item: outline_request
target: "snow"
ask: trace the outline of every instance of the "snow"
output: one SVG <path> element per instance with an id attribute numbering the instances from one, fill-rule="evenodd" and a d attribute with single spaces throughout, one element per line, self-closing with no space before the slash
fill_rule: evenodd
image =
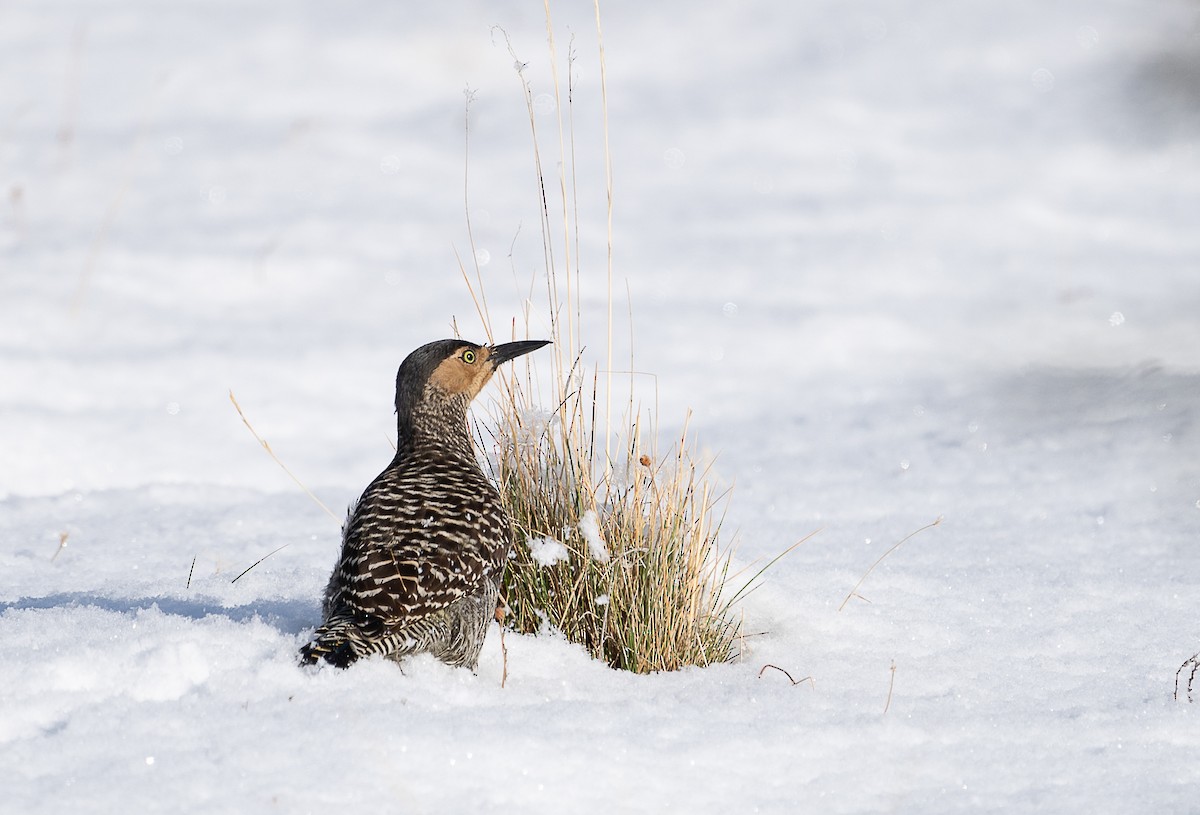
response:
<path id="1" fill-rule="evenodd" d="M 591 557 L 600 562 L 607 562 L 610 557 L 606 544 L 601 534 L 598 513 L 594 510 L 586 510 L 578 523 L 578 529 L 585 542 Z"/>
<path id="2" fill-rule="evenodd" d="M 11 812 L 519 811 L 524 812 L 1188 811 L 1197 805 L 1197 707 L 1172 699 L 1175 669 L 1200 647 L 1200 268 L 1200 70 L 1195 3 L 1065 2 L 603 3 L 618 294 L 612 365 L 623 378 L 632 347 L 641 406 L 656 406 L 664 447 L 689 418 L 721 485 L 735 484 L 723 530 L 751 571 L 814 530 L 740 606 L 750 638 L 738 663 L 648 677 L 613 672 L 557 637 L 488 636 L 476 675 L 420 657 L 400 668 L 372 660 L 344 672 L 296 667 L 335 556 L 341 511 L 389 460 L 395 367 L 412 348 L 453 331 L 483 339 L 456 257 L 478 259 L 497 333 L 506 334 L 532 292 L 531 331 L 548 330 L 529 124 L 503 26 L 533 88 L 545 168 L 558 166 L 555 107 L 541 4 L 264 3 L 16 0 L 0 8 L 0 661 L 0 784 Z M 575 121 L 585 364 L 607 366 L 603 138 L 592 6 L 551 3 L 559 56 L 576 51 Z M 230 390 L 270 447 L 334 513 L 330 519 L 265 454 L 231 406 Z M 877 565 L 841 612 L 843 598 L 892 544 L 941 516 Z M 464 88 L 470 88 L 470 145 L 464 145 Z"/>
<path id="3" fill-rule="evenodd" d="M 529 549 L 531 558 L 542 567 L 549 567 L 561 562 L 566 561 L 569 557 L 569 551 L 565 545 L 551 537 L 532 537 L 527 539 L 526 545 Z"/>

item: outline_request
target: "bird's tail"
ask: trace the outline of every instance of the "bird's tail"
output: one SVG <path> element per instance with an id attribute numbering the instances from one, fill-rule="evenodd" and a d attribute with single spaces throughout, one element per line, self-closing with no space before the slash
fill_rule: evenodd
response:
<path id="1" fill-rule="evenodd" d="M 335 613 L 315 630 L 312 640 L 300 649 L 300 665 L 311 665 L 323 660 L 339 668 L 345 668 L 359 659 L 383 651 L 380 647 L 384 632 L 381 622 L 360 615 Z"/>
<path id="2" fill-rule="evenodd" d="M 335 614 L 315 630 L 312 640 L 300 649 L 300 665 L 313 665 L 321 660 L 340 668 L 345 668 L 362 658 L 377 654 L 384 655 L 394 658 L 422 649 L 426 644 L 420 636 L 428 626 L 418 626 L 416 631 L 390 629 L 381 621 L 356 615 Z"/>

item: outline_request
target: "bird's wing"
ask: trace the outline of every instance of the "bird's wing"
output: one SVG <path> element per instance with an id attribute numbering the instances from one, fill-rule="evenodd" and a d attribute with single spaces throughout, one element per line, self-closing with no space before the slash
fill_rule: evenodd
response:
<path id="1" fill-rule="evenodd" d="M 428 474 L 410 472 L 375 480 L 357 504 L 345 529 L 342 558 L 339 566 L 340 590 L 332 605 L 347 606 L 357 613 L 394 622 L 409 621 L 440 611 L 464 596 L 476 593 L 499 574 L 508 542 L 508 524 L 490 488 L 474 492 Z"/>

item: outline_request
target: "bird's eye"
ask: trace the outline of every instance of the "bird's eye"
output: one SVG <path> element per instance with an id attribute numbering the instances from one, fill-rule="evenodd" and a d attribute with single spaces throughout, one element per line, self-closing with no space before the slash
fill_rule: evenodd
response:
<path id="1" fill-rule="evenodd" d="M 476 352 L 470 349 L 466 349 L 462 354 L 462 359 L 465 363 L 469 364 L 473 364 L 476 360 Z"/>

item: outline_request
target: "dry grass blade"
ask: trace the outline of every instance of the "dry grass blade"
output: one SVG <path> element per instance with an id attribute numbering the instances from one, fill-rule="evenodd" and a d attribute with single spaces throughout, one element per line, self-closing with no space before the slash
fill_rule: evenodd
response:
<path id="1" fill-rule="evenodd" d="M 759 584 L 759 579 L 780 560 L 790 554 L 797 548 L 808 541 L 823 529 L 817 529 L 801 538 L 777 555 L 756 571 L 754 575 L 748 580 L 743 585 L 728 601 L 731 604 L 743 599 L 756 589 Z M 737 577 L 737 575 L 732 575 L 730 579 Z"/>
<path id="2" fill-rule="evenodd" d="M 485 331 L 489 343 L 493 341 L 490 323 L 487 317 L 487 307 L 482 282 L 482 274 L 477 246 L 475 242 L 469 205 L 469 184 L 470 126 L 470 107 L 476 93 L 468 88 L 463 91 L 465 96 L 464 109 L 464 177 L 463 181 L 464 215 L 470 249 L 478 288 L 472 286 L 467 270 L 457 250 L 453 250 L 465 281 L 471 294 Z"/>
<path id="3" fill-rule="evenodd" d="M 939 525 L 943 520 L 943 516 L 939 516 L 936 520 L 914 531 L 899 541 L 882 554 L 866 571 L 841 603 L 838 609 L 839 613 L 853 597 L 857 596 L 865 600 L 858 594 L 858 590 L 875 568 L 888 556 L 911 538 L 928 529 Z"/>
<path id="4" fill-rule="evenodd" d="M 896 668 L 895 660 L 893 659 L 890 666 L 890 673 L 888 690 L 883 713 L 885 716 L 890 708 L 893 694 Z"/>
<path id="5" fill-rule="evenodd" d="M 268 454 L 301 489 L 336 522 L 340 524 L 341 520 L 287 468 L 270 447 L 269 443 L 260 436 L 255 430 L 240 407 L 232 391 L 229 391 L 229 397 L 243 423 Z"/>
<path id="6" fill-rule="evenodd" d="M 599 0 L 594 0 L 595 23 L 597 34 L 604 145 L 603 151 L 605 166 L 607 258 L 607 327 L 609 340 L 608 349 L 608 364 L 609 378 L 607 392 L 610 397 L 607 414 L 611 416 L 612 373 L 613 299 L 613 179 L 611 153 L 609 142 L 609 128 L 606 61 Z M 606 433 L 606 445 L 609 435 Z M 606 455 L 610 451 L 606 446 Z"/>
<path id="7" fill-rule="evenodd" d="M 291 544 L 285 543 L 265 555 L 257 560 L 231 580 L 231 584 L 238 582 L 242 577 L 254 568 L 273 555 L 290 545 Z"/>
<path id="8" fill-rule="evenodd" d="M 498 603 L 495 613 L 495 618 L 498 624 L 502 659 L 502 671 L 500 687 L 504 688 L 506 684 L 508 673 L 508 652 L 505 640 L 505 627 L 504 622 L 506 615 L 506 610 L 502 603 Z"/>
<path id="9" fill-rule="evenodd" d="M 66 548 L 69 532 L 65 531 L 60 533 L 59 545 L 50 559 L 53 563 L 65 548 Z"/>

